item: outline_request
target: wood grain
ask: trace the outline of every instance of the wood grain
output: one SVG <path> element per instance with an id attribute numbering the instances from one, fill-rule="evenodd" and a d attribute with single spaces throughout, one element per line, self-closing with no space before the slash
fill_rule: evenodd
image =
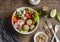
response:
<path id="1" fill-rule="evenodd" d="M 42 6 L 48 6 L 50 10 L 56 8 L 57 9 L 57 13 L 59 13 L 60 11 L 60 0 L 41 0 L 41 3 L 40 1 L 39 5 L 34 6 L 30 4 L 29 4 L 28 0 L 0 0 L 0 18 L 4 17 L 8 17 L 7 18 L 12 16 L 13 12 L 18 8 L 23 7 L 31 7 L 36 10 L 38 11 L 38 9 L 39 11 Z M 38 28 L 34 33 L 27 35 L 25 35 L 19 34 L 20 39 L 21 37 L 21 42 L 34 42 L 33 39 L 35 33 L 39 31 L 40 31 L 44 30 L 41 28 L 43 28 L 43 24 L 46 18 L 44 17 L 43 16 L 40 20 L 40 22 Z M 54 25 L 59 22 L 54 18 L 53 18 L 51 19 L 50 19 L 53 25 Z M 49 41 L 50 42 L 51 38 Z"/>

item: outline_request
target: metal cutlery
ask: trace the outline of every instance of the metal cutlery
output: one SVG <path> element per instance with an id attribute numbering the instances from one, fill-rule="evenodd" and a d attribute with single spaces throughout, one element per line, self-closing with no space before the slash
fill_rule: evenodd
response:
<path id="1" fill-rule="evenodd" d="M 52 42 L 53 42 L 54 38 L 56 39 L 56 42 L 60 42 L 59 41 L 55 33 L 56 31 L 54 33 L 53 27 L 50 21 L 51 20 L 47 20 L 47 24 L 49 28 L 50 28 L 54 35 L 51 41 Z"/>

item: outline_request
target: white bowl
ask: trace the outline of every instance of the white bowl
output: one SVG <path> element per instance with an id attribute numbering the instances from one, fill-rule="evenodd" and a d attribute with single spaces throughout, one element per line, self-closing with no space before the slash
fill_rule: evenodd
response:
<path id="1" fill-rule="evenodd" d="M 24 32 L 24 33 L 20 32 L 19 30 L 16 29 L 16 27 L 13 25 L 13 22 L 12 22 L 12 25 L 14 28 L 18 33 L 21 33 L 21 34 L 30 34 L 34 32 L 37 29 L 39 22 L 37 23 L 37 25 L 36 25 L 35 29 L 32 30 L 32 31 L 29 32 Z M 26 8 L 30 8 L 30 7 L 22 7 L 17 9 L 22 9 L 22 10 Z M 16 11 L 13 13 L 12 18 L 13 18 L 16 12 Z M 33 10 L 35 11 L 34 9 Z M 13 19 L 12 19 L 13 20 Z"/>
<path id="2" fill-rule="evenodd" d="M 48 36 L 43 32 L 39 32 L 35 34 L 34 38 L 34 42 L 37 42 L 37 36 L 41 34 L 45 35 L 46 37 L 46 42 L 48 42 Z"/>
<path id="3" fill-rule="evenodd" d="M 35 3 L 34 0 L 28 0 L 30 4 L 34 5 L 38 5 L 40 2 L 40 0 L 37 0 Z"/>

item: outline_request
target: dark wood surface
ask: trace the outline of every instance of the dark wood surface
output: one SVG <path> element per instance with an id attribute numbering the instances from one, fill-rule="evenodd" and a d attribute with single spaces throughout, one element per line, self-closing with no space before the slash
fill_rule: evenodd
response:
<path id="1" fill-rule="evenodd" d="M 41 3 L 40 1 L 39 5 L 34 6 L 30 4 L 29 4 L 28 0 L 0 0 L 0 18 L 5 17 L 7 18 L 12 16 L 13 12 L 18 8 L 23 7 L 31 7 L 36 10 L 38 11 L 38 9 L 39 11 L 42 6 L 48 6 L 50 10 L 56 8 L 57 10 L 57 15 L 60 11 L 60 0 L 41 0 Z M 25 35 L 19 34 L 20 39 L 21 37 L 21 42 L 34 42 L 33 39 L 35 33 L 39 31 L 43 31 L 43 29 L 42 29 L 44 21 L 48 18 L 46 17 L 42 17 L 40 20 L 40 22 L 38 28 L 34 33 L 27 35 Z M 51 21 L 53 25 L 57 24 L 59 22 L 54 18 L 50 18 L 52 19 L 49 18 Z M 52 39 L 49 39 L 49 42 L 52 42 L 50 40 Z M 49 36 L 49 38 L 50 38 L 50 37 Z"/>

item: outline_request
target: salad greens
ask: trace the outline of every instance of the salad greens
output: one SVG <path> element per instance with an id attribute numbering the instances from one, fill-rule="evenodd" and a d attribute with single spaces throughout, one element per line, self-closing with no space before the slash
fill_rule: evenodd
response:
<path id="1" fill-rule="evenodd" d="M 32 12 L 32 8 L 29 8 L 28 12 L 29 11 L 30 14 Z"/>
<path id="2" fill-rule="evenodd" d="M 32 31 L 39 22 L 39 13 L 31 8 L 25 8 L 23 9 L 18 9 L 16 10 L 16 14 L 14 15 L 16 15 L 13 19 L 14 21 L 13 22 L 16 27 L 17 24 L 17 29 L 22 33 L 23 33 L 27 32 Z M 33 29 L 31 30 L 32 27 Z M 31 26 L 33 25 L 33 27 Z M 30 23 L 31 23 L 31 24 L 30 25 Z M 35 24 L 33 24 L 33 23 L 34 23 Z"/>
<path id="3" fill-rule="evenodd" d="M 18 16 L 22 15 L 23 14 L 23 10 L 17 9 L 16 12 Z"/>
<path id="4" fill-rule="evenodd" d="M 29 32 L 25 30 L 20 30 L 20 32 L 24 33 L 25 32 Z"/>
<path id="5" fill-rule="evenodd" d="M 33 11 L 35 12 L 34 17 L 34 22 L 36 23 L 37 22 L 38 24 L 39 20 L 39 15 L 38 17 L 39 13 L 37 11 Z M 29 8 L 29 12 L 31 13 L 33 9 L 31 8 Z"/>
<path id="6" fill-rule="evenodd" d="M 40 13 L 35 12 L 34 17 L 34 22 L 36 23 L 37 22 L 38 24 L 39 20 L 39 18 L 38 14 Z"/>

